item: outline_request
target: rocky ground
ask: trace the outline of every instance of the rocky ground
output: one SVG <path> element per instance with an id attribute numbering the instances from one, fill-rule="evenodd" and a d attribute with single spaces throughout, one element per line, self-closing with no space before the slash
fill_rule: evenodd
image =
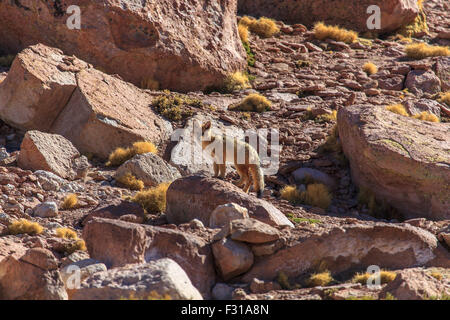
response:
<path id="1" fill-rule="evenodd" d="M 404 51 L 407 42 L 400 39 L 384 38 L 347 44 L 330 40 L 316 40 L 312 31 L 301 25 L 288 25 L 278 22 L 282 33 L 266 39 L 250 34 L 249 43 L 257 63 L 247 68 L 253 88 L 227 93 L 190 92 L 182 97 L 202 101 L 199 105 L 184 106 L 198 119 L 211 118 L 218 127 L 247 129 L 270 128 L 279 130 L 281 147 L 279 173 L 265 177 L 266 189 L 262 200 L 243 193 L 230 183 L 238 177 L 234 171 L 228 171 L 225 181 L 211 177 L 211 167 L 202 167 L 203 175 L 196 175 L 197 169 L 170 155 L 174 149 L 185 150 L 182 144 L 170 143 L 165 132 L 152 135 L 160 140 L 158 156 L 145 155 L 132 164 L 138 178 L 148 179 L 147 186 L 174 180 L 167 193 L 167 207 L 164 213 L 146 213 L 140 205 L 128 201 L 136 192 L 120 186 L 115 179 L 117 168 L 106 166 L 101 145 L 97 155 L 87 151 L 97 142 L 95 129 L 101 125 L 82 122 L 71 109 L 84 98 L 93 110 L 90 118 L 121 119 L 124 135 L 138 136 L 141 105 L 148 107 L 161 91 L 137 89 L 117 76 L 109 76 L 74 58 L 61 69 L 64 54 L 39 46 L 21 54 L 21 62 L 0 70 L 0 81 L 11 94 L 17 88 L 39 86 L 56 94 L 37 99 L 35 105 L 48 106 L 65 94 L 70 79 L 75 79 L 67 106 L 49 130 L 38 127 L 46 121 L 33 117 L 34 132 L 0 122 L 0 299 L 113 299 L 169 295 L 173 299 L 387 299 L 413 299 L 448 298 L 450 291 L 450 226 L 449 197 L 450 106 L 437 102 L 440 92 L 450 91 L 449 67 L 450 57 L 436 57 L 419 60 L 406 59 Z M 288 184 L 305 188 L 304 173 L 327 186 L 332 193 L 331 205 L 325 209 L 280 199 L 280 190 Z M 419 38 L 434 44 L 450 46 L 450 9 L 447 2 L 429 0 L 424 3 L 430 32 Z M 375 288 L 352 282 L 353 274 L 366 270 L 370 264 L 398 273 L 395 280 Z M 271 110 L 263 113 L 230 111 L 228 107 L 255 92 L 262 94 L 272 102 Z M 384 110 L 385 105 L 404 103 L 410 112 L 428 111 L 440 117 L 440 123 L 430 123 L 402 117 Z M 390 203 L 393 210 L 373 210 L 358 199 L 359 183 L 369 186 Z M 11 234 L 9 225 L 21 217 L 38 223 L 44 228 L 41 234 Z M 156 120 L 149 132 L 170 123 L 170 131 L 188 126 L 193 122 L 190 116 L 177 121 Z M 308 276 L 329 270 L 334 280 L 322 286 L 308 284 Z M 58 237 L 56 229 L 69 227 L 85 242 L 87 250 L 77 246 L 77 240 Z M 71 283 L 69 267 L 74 265 L 81 269 L 81 286 L 74 288 Z M 119 135 L 113 130 L 99 129 L 109 147 Z M 362 71 L 362 65 L 369 61 L 378 66 L 378 72 L 370 76 Z M 78 198 L 78 203 L 69 209 L 63 207 L 64 199 L 74 192 Z M 131 116 L 114 114 L 114 107 L 103 106 L 125 104 L 117 113 L 129 111 Z M 12 125 L 19 118 L 2 114 Z M 337 121 L 340 140 L 333 141 Z M 131 93 L 137 102 L 131 104 L 126 97 Z M 37 75 L 35 81 L 21 75 Z M 90 134 L 78 135 L 81 127 Z"/>

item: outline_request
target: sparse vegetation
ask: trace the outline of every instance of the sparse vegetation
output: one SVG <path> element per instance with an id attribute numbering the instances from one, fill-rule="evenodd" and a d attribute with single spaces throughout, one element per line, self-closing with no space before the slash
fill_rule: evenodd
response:
<path id="1" fill-rule="evenodd" d="M 238 25 L 238 30 L 240 38 L 243 43 L 249 43 L 248 37 L 249 35 L 249 31 L 248 26 L 240 23 Z"/>
<path id="2" fill-rule="evenodd" d="M 69 228 L 65 227 L 60 227 L 62 228 L 58 228 L 54 231 L 56 231 L 56 235 L 58 238 L 69 239 L 74 239 L 72 240 L 78 239 L 77 233 L 73 230 Z"/>
<path id="3" fill-rule="evenodd" d="M 440 46 L 436 46 L 430 45 L 423 43 L 415 43 L 407 46 L 405 50 L 407 57 L 413 59 L 423 59 L 428 57 L 445 56 L 449 56 L 450 54 L 450 50 L 448 47 Z"/>
<path id="4" fill-rule="evenodd" d="M 384 270 L 380 270 L 380 283 L 383 284 L 393 281 L 396 277 L 396 273 L 391 271 Z M 351 281 L 354 283 L 359 283 L 363 285 L 367 285 L 367 280 L 374 274 L 369 273 L 365 272 L 367 273 L 359 273 L 355 274 Z"/>
<path id="5" fill-rule="evenodd" d="M 309 61 L 303 60 L 299 60 L 297 61 L 296 62 L 296 67 L 298 68 L 302 68 L 311 66 L 311 62 Z"/>
<path id="6" fill-rule="evenodd" d="M 39 223 L 30 221 L 26 219 L 20 219 L 11 223 L 8 227 L 9 234 L 13 235 L 22 234 L 26 234 L 33 235 L 40 234 L 42 233 L 44 229 Z"/>
<path id="7" fill-rule="evenodd" d="M 316 38 L 320 40 L 331 39 L 338 41 L 341 41 L 347 43 L 351 43 L 355 42 L 358 38 L 357 32 L 344 29 L 337 26 L 328 26 L 321 22 L 315 24 L 313 31 Z"/>
<path id="8" fill-rule="evenodd" d="M 193 115 L 193 112 L 185 107 L 189 106 L 198 108 L 198 107 L 202 106 L 201 100 L 182 97 L 182 96 L 177 94 L 173 94 L 169 92 L 162 95 L 156 98 L 152 103 L 152 107 L 160 114 L 166 118 L 173 121 L 179 121 L 183 119 L 187 118 Z"/>
<path id="9" fill-rule="evenodd" d="M 322 208 L 323 209 L 327 209 L 331 203 L 332 197 L 326 186 L 322 184 L 318 183 L 313 183 L 315 184 L 309 184 L 305 193 L 305 200 L 304 200 L 306 204 Z"/>
<path id="10" fill-rule="evenodd" d="M 236 71 L 228 76 L 225 81 L 224 86 L 225 91 L 228 92 L 232 92 L 236 90 L 243 90 L 251 87 L 250 82 L 247 75 L 244 73 L 240 71 Z"/>
<path id="11" fill-rule="evenodd" d="M 135 293 L 133 292 L 131 293 L 129 297 L 125 298 L 125 297 L 120 298 L 120 300 L 172 300 L 171 296 L 168 294 L 167 293 L 162 295 L 155 291 L 151 291 L 149 295 L 148 296 L 144 298 L 136 297 Z"/>
<path id="12" fill-rule="evenodd" d="M 292 287 L 289 281 L 289 279 L 285 272 L 281 271 L 278 273 L 277 280 L 278 284 L 282 287 L 282 289 L 286 290 L 290 290 Z"/>
<path id="13" fill-rule="evenodd" d="M 393 104 L 395 105 L 390 105 L 386 106 L 386 110 L 390 111 L 397 114 L 404 116 L 409 116 L 409 115 L 405 108 L 402 104 Z"/>
<path id="14" fill-rule="evenodd" d="M 447 104 L 449 107 L 450 105 L 450 91 L 446 91 L 448 92 L 444 92 L 440 94 L 439 102 Z"/>
<path id="15" fill-rule="evenodd" d="M 368 62 L 364 64 L 362 68 L 365 73 L 369 75 L 372 75 L 378 72 L 378 68 L 375 64 L 371 62 Z"/>
<path id="16" fill-rule="evenodd" d="M 337 119 L 337 112 L 338 111 L 334 110 L 330 113 L 328 113 L 317 116 L 315 120 L 317 123 L 328 122 L 336 121 Z"/>
<path id="17" fill-rule="evenodd" d="M 87 249 L 86 245 L 84 240 L 75 240 L 68 243 L 64 244 L 63 252 L 69 255 L 77 251 L 86 251 Z"/>
<path id="18" fill-rule="evenodd" d="M 66 210 L 74 209 L 77 206 L 78 202 L 78 198 L 76 194 L 68 194 L 64 199 L 61 205 L 61 209 Z"/>
<path id="19" fill-rule="evenodd" d="M 299 191 L 295 185 L 290 185 L 282 188 L 280 192 L 281 198 L 290 202 L 295 205 L 296 204 L 300 203 L 304 200 L 303 199 L 301 192 Z"/>
<path id="20" fill-rule="evenodd" d="M 259 94 L 254 93 L 249 95 L 245 98 L 238 104 L 229 107 L 229 110 L 236 111 L 257 112 L 261 113 L 270 110 L 271 106 L 272 103 L 265 97 Z"/>
<path id="21" fill-rule="evenodd" d="M 308 218 L 303 218 L 293 217 L 295 216 L 291 213 L 286 214 L 286 215 L 290 221 L 298 224 L 299 223 L 317 224 L 322 222 L 318 219 Z"/>
<path id="22" fill-rule="evenodd" d="M 143 189 L 144 187 L 144 183 L 143 181 L 138 179 L 133 175 L 132 176 L 131 172 L 127 172 L 117 178 L 116 179 L 117 183 L 122 186 L 131 190 L 135 190 L 139 191 Z"/>
<path id="23" fill-rule="evenodd" d="M 346 300 L 376 300 L 376 298 L 372 296 L 366 295 L 362 295 L 364 296 L 350 296 L 345 299 Z"/>
<path id="24" fill-rule="evenodd" d="M 147 152 L 156 153 L 157 149 L 153 143 L 149 142 L 142 141 L 140 142 L 135 142 L 131 147 L 125 148 L 120 147 L 114 150 L 109 156 L 109 158 L 106 164 L 108 166 L 112 166 L 116 167 L 119 166 L 128 160 L 134 157 L 135 155 L 140 154 L 149 153 Z"/>
<path id="25" fill-rule="evenodd" d="M 274 20 L 264 17 L 257 19 L 252 18 L 247 16 L 240 19 L 239 25 L 247 27 L 251 32 L 256 34 L 263 38 L 269 38 L 280 32 L 280 30 L 276 24 Z"/>
<path id="26" fill-rule="evenodd" d="M 165 211 L 166 207 L 166 196 L 167 190 L 171 183 L 162 183 L 157 186 L 146 190 L 144 190 L 139 192 L 133 197 L 130 200 L 139 204 L 144 208 L 147 213 L 160 213 Z"/>
<path id="27" fill-rule="evenodd" d="M 416 119 L 422 120 L 423 121 L 436 122 L 440 122 L 439 118 L 435 115 L 428 112 L 424 111 L 420 113 L 413 116 L 412 117 Z"/>
<path id="28" fill-rule="evenodd" d="M 15 58 L 15 55 L 8 55 L 4 56 L 0 56 L 0 67 L 4 67 L 9 68 L 12 64 Z"/>
<path id="29" fill-rule="evenodd" d="M 325 272 L 316 273 L 312 274 L 306 281 L 306 284 L 311 287 L 322 286 L 326 286 L 333 282 L 334 280 L 329 271 L 323 271 Z"/>
<path id="30" fill-rule="evenodd" d="M 431 276 L 439 281 L 440 281 L 444 278 L 443 277 L 442 273 L 435 271 L 434 271 L 430 273 L 430 277 Z"/>

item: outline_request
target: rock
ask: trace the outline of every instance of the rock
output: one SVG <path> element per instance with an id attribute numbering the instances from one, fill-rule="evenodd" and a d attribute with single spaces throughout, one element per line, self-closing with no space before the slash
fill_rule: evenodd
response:
<path id="1" fill-rule="evenodd" d="M 292 173 L 292 175 L 297 183 L 304 183 L 305 179 L 312 179 L 317 182 L 321 183 L 325 185 L 331 190 L 335 190 L 337 187 L 337 183 L 332 177 L 325 173 L 316 169 L 310 168 L 299 168 Z"/>
<path id="2" fill-rule="evenodd" d="M 234 288 L 224 283 L 218 283 L 213 287 L 212 292 L 212 298 L 216 300 L 231 300 L 234 289 Z"/>
<path id="3" fill-rule="evenodd" d="M 450 232 L 443 232 L 439 234 L 439 236 L 441 239 L 441 241 L 444 241 L 447 245 L 448 246 L 450 247 Z"/>
<path id="4" fill-rule="evenodd" d="M 441 298 L 443 294 L 450 295 L 450 285 L 445 284 L 428 274 L 423 270 L 416 268 L 413 269 L 406 269 L 398 271 L 396 278 L 385 286 L 380 293 L 380 297 L 385 297 L 389 293 L 399 300 L 423 300 L 433 298 Z"/>
<path id="5" fill-rule="evenodd" d="M 74 179 L 77 175 L 74 169 L 74 163 L 75 159 L 80 157 L 80 154 L 70 141 L 58 134 L 50 134 L 32 130 L 26 133 L 22 142 L 18 159 L 18 166 L 23 169 L 28 170 L 44 170 L 54 173 L 63 178 L 68 179 Z"/>
<path id="6" fill-rule="evenodd" d="M 432 123 L 398 115 L 388 111 L 384 107 L 367 105 L 356 105 L 345 108 L 341 108 L 338 112 L 338 129 L 344 152 L 349 160 L 352 174 L 352 179 L 357 186 L 366 188 L 372 191 L 378 198 L 386 201 L 395 208 L 407 219 L 422 217 L 430 219 L 448 219 L 450 215 L 450 187 L 447 181 L 450 181 L 450 156 L 445 150 L 449 149 L 448 138 L 449 123 Z"/>
<path id="7" fill-rule="evenodd" d="M 277 209 L 272 205 L 265 201 L 244 193 L 241 189 L 230 183 L 217 179 L 200 176 L 189 176 L 174 181 L 169 188 L 166 196 L 167 206 L 166 213 L 169 223 L 179 224 L 184 223 L 196 218 L 208 225 L 212 213 L 217 206 L 229 203 L 235 203 L 247 209 L 250 217 L 254 218 L 270 225 L 282 225 L 293 226 L 291 222 Z"/>
<path id="8" fill-rule="evenodd" d="M 44 190 L 47 191 L 59 191 L 60 187 L 67 182 L 68 181 L 66 181 L 55 174 L 51 172 L 43 170 L 39 170 L 33 173 L 37 176 L 37 178 L 39 183 Z"/>
<path id="9" fill-rule="evenodd" d="M 233 220 L 241 219 L 245 219 L 249 217 L 248 214 L 248 210 L 234 203 L 227 203 L 229 204 L 220 205 L 212 212 L 210 217 L 209 224 L 209 228 L 221 228 L 229 223 Z"/>
<path id="10" fill-rule="evenodd" d="M 395 74 L 388 77 L 383 77 L 377 78 L 378 83 L 378 87 L 379 89 L 390 90 L 398 91 L 403 90 L 404 83 L 405 79 L 405 77 L 401 75 L 395 75 Z"/>
<path id="11" fill-rule="evenodd" d="M 145 86 L 146 82 L 155 81 L 159 82 L 159 87 L 177 91 L 190 91 L 201 90 L 211 86 L 220 86 L 225 75 L 246 68 L 245 54 L 238 36 L 236 24 L 236 1 L 199 3 L 184 0 L 170 1 L 144 2 L 127 0 L 119 2 L 109 0 L 102 3 L 91 0 L 86 1 L 73 1 L 69 5 L 78 5 L 82 13 L 80 31 L 61 27 L 72 15 L 66 12 L 68 4 L 55 5 L 44 1 L 28 5 L 20 5 L 2 2 L 0 6 L 0 19 L 7 27 L 0 29 L 0 46 L 7 52 L 18 52 L 28 45 L 38 43 L 59 47 L 68 54 L 79 57 L 111 74 L 118 74 L 126 81 Z"/>
<path id="12" fill-rule="evenodd" d="M 177 169 L 165 162 L 162 158 L 155 154 L 151 153 L 147 153 L 145 154 L 137 155 L 120 166 L 117 170 L 115 174 L 116 179 L 128 173 L 130 173 L 138 179 L 143 181 L 146 186 L 152 187 L 164 182 L 171 182 L 181 177 L 181 176 Z"/>
<path id="13" fill-rule="evenodd" d="M 53 254 L 48 250 L 41 248 L 34 248 L 26 251 L 19 249 L 20 251 L 3 259 L 0 254 L 0 299 L 11 300 L 68 300 L 67 292 L 65 291 L 64 284 L 57 269 L 57 261 Z"/>
<path id="14" fill-rule="evenodd" d="M 333 229 L 312 235 L 302 239 L 294 238 L 292 243 L 281 249 L 272 255 L 260 257 L 249 272 L 245 274 L 242 280 L 249 283 L 254 277 L 263 280 L 274 280 L 281 270 L 289 277 L 296 277 L 304 274 L 315 268 L 318 262 L 325 265 L 332 274 L 349 271 L 353 268 L 365 269 L 370 265 L 376 265 L 381 268 L 398 269 L 419 266 L 432 265 L 437 256 L 442 254 L 449 260 L 450 254 L 437 252 L 443 247 L 437 242 L 436 237 L 425 230 L 408 225 L 396 225 L 385 223 L 372 223 L 368 225 L 360 224 Z"/>
<path id="15" fill-rule="evenodd" d="M 417 100 L 416 99 L 412 100 L 409 100 L 404 102 L 404 104 L 403 104 L 408 112 L 412 115 L 420 114 L 420 113 L 424 111 L 435 115 L 439 118 L 440 118 L 440 109 L 441 111 L 440 103 L 434 100 L 428 99 L 421 99 Z"/>
<path id="16" fill-rule="evenodd" d="M 381 29 L 376 31 L 381 34 L 391 32 L 414 21 L 419 13 L 419 8 L 416 1 L 402 0 L 388 0 L 390 1 L 378 0 L 351 1 L 345 0 L 334 1 L 326 0 L 310 0 L 288 1 L 280 2 L 276 0 L 239 0 L 238 5 L 238 10 L 241 15 L 264 16 L 280 20 L 289 24 L 302 23 L 309 27 L 318 21 L 322 21 L 328 24 L 337 25 L 360 32 L 367 32 L 367 19 L 371 16 L 367 12 L 368 7 L 372 5 L 377 5 L 381 11 Z"/>
<path id="17" fill-rule="evenodd" d="M 450 90 L 450 57 L 438 57 L 434 66 L 434 69 L 436 76 L 440 79 L 441 83 L 441 89 L 444 93 L 445 92 Z"/>
<path id="18" fill-rule="evenodd" d="M 34 216 L 45 218 L 55 217 L 58 216 L 58 207 L 56 203 L 54 202 L 44 202 L 34 207 L 33 212 Z"/>
<path id="19" fill-rule="evenodd" d="M 250 287 L 250 291 L 257 294 L 260 293 L 265 293 L 274 290 L 280 290 L 282 289 L 280 285 L 276 282 L 270 281 L 263 281 L 255 278 L 251 280 Z"/>
<path id="20" fill-rule="evenodd" d="M 144 228 L 140 225 L 122 221 L 99 218 L 92 218 L 85 226 L 83 230 L 83 239 L 85 240 L 86 246 L 91 257 L 105 263 L 108 268 L 122 266 L 126 264 L 141 263 L 145 263 L 144 256 L 147 237 Z"/>
<path id="21" fill-rule="evenodd" d="M 234 241 L 227 238 L 225 238 L 213 244 L 212 247 L 216 265 L 221 276 L 225 281 L 229 280 L 239 275 L 244 273 L 250 269 L 253 263 L 254 258 L 252 253 L 248 246 L 242 243 Z"/>
<path id="22" fill-rule="evenodd" d="M 409 91 L 419 96 L 423 96 L 424 93 L 428 93 L 433 94 L 437 93 L 441 91 L 441 83 L 440 79 L 436 76 L 434 72 L 430 70 L 427 71 L 423 70 L 413 70 L 407 75 L 405 83 L 405 87 L 409 89 Z"/>
<path id="23" fill-rule="evenodd" d="M 275 241 L 281 238 L 281 234 L 278 230 L 271 226 L 267 224 L 261 222 L 255 219 L 250 218 L 248 219 L 243 219 L 235 220 L 231 221 L 228 227 L 228 234 L 231 235 L 231 239 L 238 241 L 245 242 L 253 244 L 260 244 Z"/>
<path id="24" fill-rule="evenodd" d="M 171 259 L 166 258 L 147 263 L 135 265 L 130 265 L 101 272 L 96 273 L 82 282 L 80 288 L 71 294 L 71 299 L 76 300 L 114 300 L 134 298 L 146 300 L 150 298 L 163 299 L 168 296 L 173 300 L 202 300 L 202 296 L 192 284 L 188 277 L 181 267 Z"/>
<path id="25" fill-rule="evenodd" d="M 158 145 L 169 138 L 172 131 L 170 124 L 157 115 L 148 107 L 152 99 L 151 94 L 117 78 L 103 73 L 89 66 L 81 60 L 63 55 L 62 51 L 39 44 L 28 48 L 19 53 L 0 89 L 0 118 L 12 126 L 24 130 L 37 130 L 59 134 L 68 139 L 82 153 L 90 153 L 104 159 L 116 148 L 130 145 L 136 141 L 148 140 Z"/>
<path id="26" fill-rule="evenodd" d="M 69 295 L 72 294 L 70 290 L 74 290 L 78 289 L 77 285 L 81 284 L 85 279 L 98 272 L 103 272 L 107 271 L 106 265 L 97 261 L 93 259 L 85 259 L 66 265 L 60 270 L 61 276 Z"/>
<path id="27" fill-rule="evenodd" d="M 138 203 L 128 201 L 116 200 L 114 202 L 102 205 L 96 208 L 83 218 L 82 223 L 83 226 L 87 224 L 91 219 L 95 217 L 111 219 L 122 219 L 123 216 L 127 215 L 131 215 L 135 216 L 134 222 L 139 223 L 143 223 L 145 218 L 145 212 L 141 205 L 137 204 Z"/>
<path id="28" fill-rule="evenodd" d="M 215 282 L 215 274 L 212 254 L 210 248 L 205 241 L 196 236 L 175 230 L 145 225 L 140 225 L 128 222 L 94 217 L 84 226 L 83 237 L 91 257 L 104 263 L 109 267 L 118 267 L 134 263 L 142 263 L 167 257 L 173 259 L 185 270 L 192 282 L 199 290 L 205 298 L 209 298 L 211 288 Z"/>

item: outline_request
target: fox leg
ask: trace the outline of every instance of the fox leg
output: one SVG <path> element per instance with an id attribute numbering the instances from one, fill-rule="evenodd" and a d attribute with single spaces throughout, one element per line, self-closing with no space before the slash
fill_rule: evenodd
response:
<path id="1" fill-rule="evenodd" d="M 219 165 L 215 162 L 213 162 L 214 176 L 214 177 L 218 177 L 219 173 Z"/>
<path id="2" fill-rule="evenodd" d="M 226 164 L 219 164 L 220 178 L 223 179 L 225 178 L 226 168 Z"/>
<path id="3" fill-rule="evenodd" d="M 245 166 L 240 165 L 236 165 L 236 170 L 240 177 L 241 178 L 237 181 L 233 182 L 236 186 L 240 187 L 244 184 L 246 179 L 248 179 L 248 173 L 247 175 Z"/>
<path id="4" fill-rule="evenodd" d="M 247 179 L 245 181 L 245 185 L 243 189 L 243 190 L 246 194 L 247 192 L 248 194 L 252 181 L 250 176 L 247 171 L 246 177 L 247 175 Z"/>

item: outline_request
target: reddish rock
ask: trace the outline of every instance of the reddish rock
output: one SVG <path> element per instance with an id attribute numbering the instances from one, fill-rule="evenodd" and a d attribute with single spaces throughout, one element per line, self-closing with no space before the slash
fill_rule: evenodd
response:
<path id="1" fill-rule="evenodd" d="M 190 176 L 173 181 L 167 192 L 167 218 L 170 223 L 179 224 L 187 222 L 193 219 L 198 219 L 208 226 L 211 214 L 217 206 L 233 202 L 247 209 L 250 217 L 261 221 L 270 225 L 285 225 L 292 226 L 292 223 L 276 208 L 268 202 L 247 194 L 239 188 L 232 184 L 219 179 L 199 176 Z"/>
<path id="2" fill-rule="evenodd" d="M 216 264 L 221 277 L 225 280 L 229 280 L 245 272 L 250 269 L 253 263 L 254 259 L 252 252 L 247 245 L 225 238 L 213 244 L 212 247 Z"/>
<path id="3" fill-rule="evenodd" d="M 322 21 L 327 24 L 338 25 L 360 32 L 364 32 L 368 31 L 367 24 L 367 20 L 371 14 L 367 14 L 367 8 L 372 5 L 376 5 L 380 7 L 381 11 L 381 29 L 376 32 L 385 33 L 394 31 L 399 28 L 414 21 L 419 13 L 419 8 L 416 0 L 339 0 L 335 1 L 327 0 L 290 0 L 286 1 L 270 0 L 239 0 L 238 9 L 240 14 L 248 14 L 254 16 L 265 16 L 286 22 L 290 24 L 301 23 L 311 27 L 316 21 Z"/>
<path id="4" fill-rule="evenodd" d="M 109 203 L 96 208 L 83 218 L 82 223 L 83 226 L 87 224 L 91 219 L 95 217 L 111 219 L 121 219 L 122 216 L 132 215 L 136 217 L 136 222 L 143 223 L 145 216 L 145 212 L 143 208 L 138 204 L 133 202 L 117 200 L 113 203 Z"/>
<path id="5" fill-rule="evenodd" d="M 3 23 L 0 32 L 0 45 L 6 52 L 18 52 L 27 46 L 39 43 L 57 47 L 70 55 L 74 55 L 91 63 L 111 74 L 118 74 L 124 79 L 138 85 L 149 80 L 159 81 L 160 87 L 180 91 L 192 91 L 220 85 L 226 74 L 246 67 L 245 54 L 238 36 L 236 24 L 236 0 L 226 1 L 188 1 L 184 0 L 140 1 L 125 0 L 125 1 L 108 0 L 100 2 L 91 0 L 77 0 L 75 1 L 54 3 L 46 1 L 27 2 L 20 5 L 9 1 L 0 3 L 0 19 Z M 66 12 L 69 5 L 78 5 L 81 11 L 81 30 L 71 30 L 65 24 L 72 15 Z"/>

